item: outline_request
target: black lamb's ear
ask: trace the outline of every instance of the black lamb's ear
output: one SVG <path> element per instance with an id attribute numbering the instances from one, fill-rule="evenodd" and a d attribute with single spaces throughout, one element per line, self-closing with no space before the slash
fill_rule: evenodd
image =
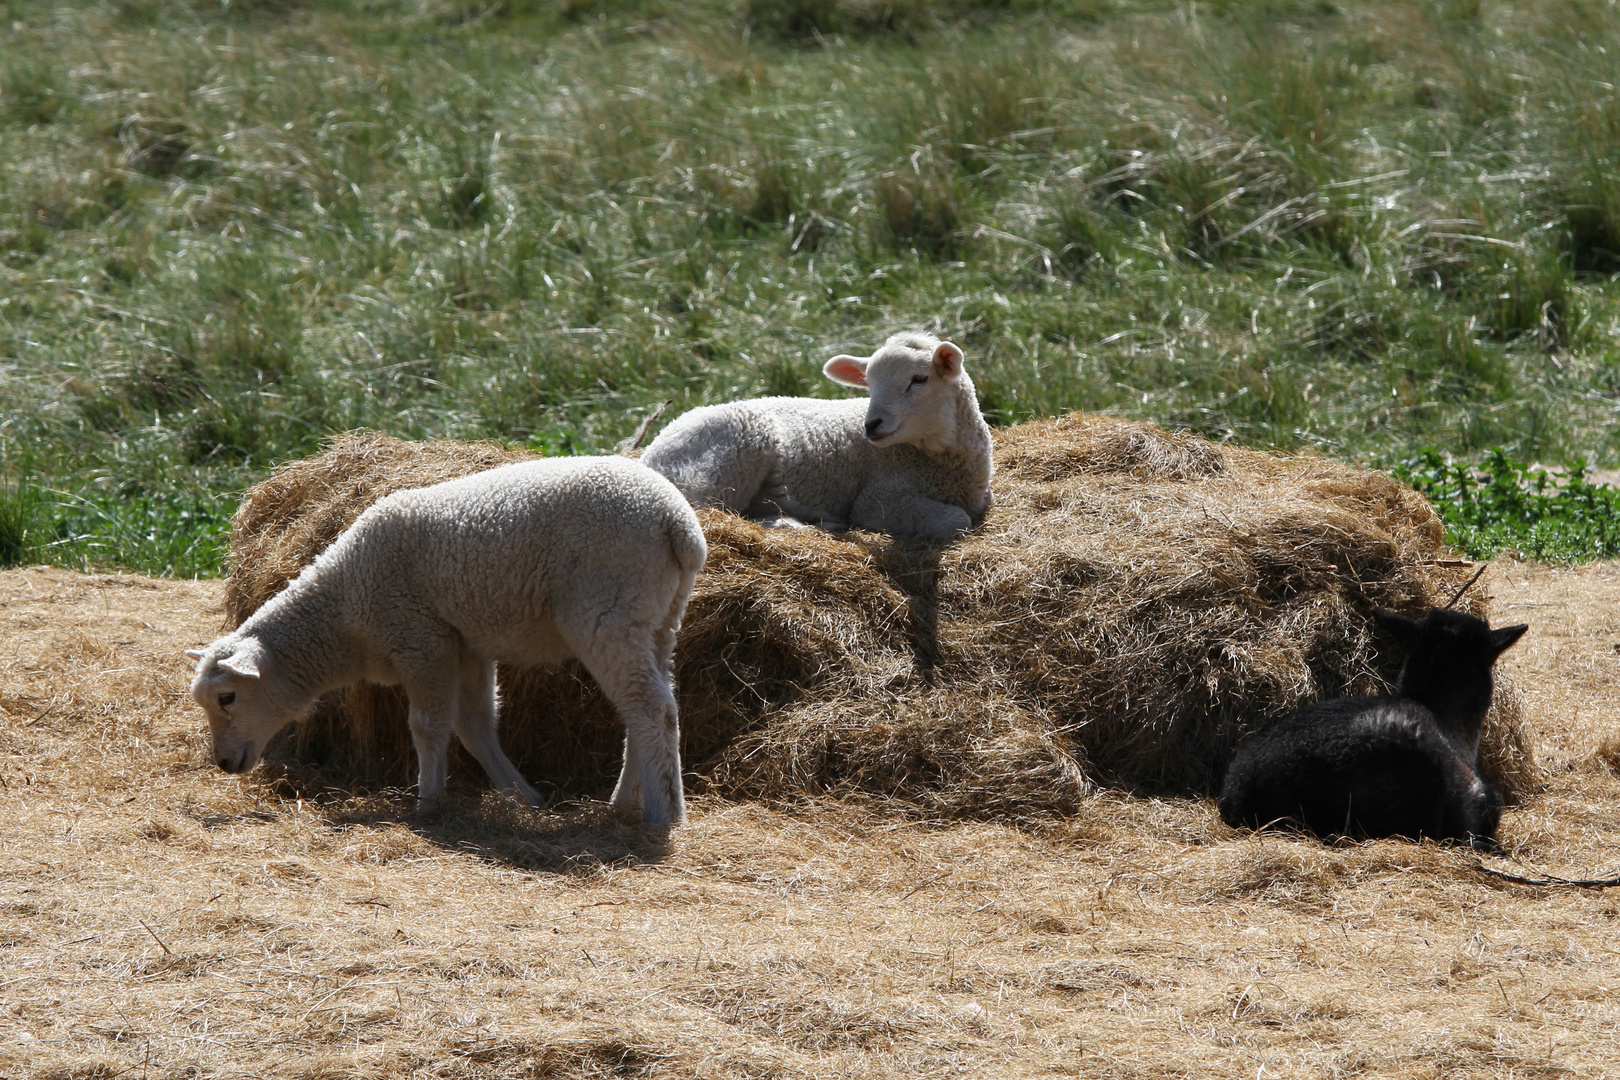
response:
<path id="1" fill-rule="evenodd" d="M 1417 648 L 1422 639 L 1422 631 L 1417 621 L 1393 611 L 1380 607 L 1375 607 L 1372 612 L 1373 618 L 1381 628 L 1410 649 Z"/>
<path id="2" fill-rule="evenodd" d="M 1492 630 L 1490 636 L 1491 646 L 1498 655 L 1514 644 L 1528 630 L 1528 624 L 1519 624 Z"/>

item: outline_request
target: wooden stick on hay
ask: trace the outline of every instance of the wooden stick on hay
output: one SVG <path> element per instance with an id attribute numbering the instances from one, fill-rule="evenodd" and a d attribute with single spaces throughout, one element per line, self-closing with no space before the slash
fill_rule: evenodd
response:
<path id="1" fill-rule="evenodd" d="M 667 399 L 646 416 L 631 437 L 620 442 L 616 448 L 618 453 L 623 454 L 629 453 L 640 448 L 650 428 L 662 415 L 669 405 L 673 403 L 674 399 Z"/>
<path id="2" fill-rule="evenodd" d="M 1534 877 L 1519 875 L 1487 866 L 1480 862 L 1475 862 L 1472 867 L 1477 871 L 1500 879 L 1522 884 L 1539 887 L 1566 887 L 1600 889 L 1612 887 L 1620 887 L 1620 876 L 1605 878 L 1581 878 L 1573 879 L 1544 874 Z"/>
<path id="3" fill-rule="evenodd" d="M 1448 611 L 1460 600 L 1463 595 L 1485 572 L 1486 564 L 1482 563 L 1471 577 L 1461 586 L 1444 607 Z"/>

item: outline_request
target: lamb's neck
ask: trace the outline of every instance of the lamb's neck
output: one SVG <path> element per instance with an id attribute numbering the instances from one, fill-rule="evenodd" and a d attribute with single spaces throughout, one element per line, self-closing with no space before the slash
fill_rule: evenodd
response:
<path id="1" fill-rule="evenodd" d="M 299 578 L 247 620 L 238 633 L 257 638 L 271 654 L 285 685 L 308 699 L 361 679 L 360 663 L 342 626 L 343 601 L 326 583 Z"/>
<path id="2" fill-rule="evenodd" d="M 943 448 L 938 455 L 949 463 L 950 471 L 961 480 L 965 494 L 983 495 L 988 493 L 993 471 L 993 465 L 988 453 L 984 451 L 974 451 L 957 445 Z"/>
<path id="3" fill-rule="evenodd" d="M 963 477 L 977 490 L 988 490 L 993 471 L 991 434 L 979 408 L 975 388 L 965 373 L 959 378 L 955 430 L 955 437 L 950 445 L 939 448 L 938 453 L 958 459 Z"/>
<path id="4" fill-rule="evenodd" d="M 1490 705 L 1491 693 L 1488 687 L 1482 699 L 1468 700 L 1469 695 L 1457 693 L 1423 693 L 1401 694 L 1428 709 L 1442 730 L 1477 757 L 1484 724 Z"/>

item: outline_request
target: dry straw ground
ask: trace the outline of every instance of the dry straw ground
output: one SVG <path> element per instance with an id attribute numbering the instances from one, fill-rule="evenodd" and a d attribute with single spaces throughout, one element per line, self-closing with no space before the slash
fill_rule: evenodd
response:
<path id="1" fill-rule="evenodd" d="M 1477 875 L 1464 852 L 1396 842 L 1341 848 L 1229 832 L 1205 799 L 1086 794 L 1067 818 L 1035 826 L 924 819 L 831 800 L 790 810 L 702 795 L 667 853 L 653 836 L 604 820 L 594 804 L 527 812 L 485 793 L 424 817 L 396 794 L 301 804 L 261 777 L 231 778 L 211 767 L 180 648 L 208 639 L 223 618 L 221 585 L 22 569 L 0 575 L 0 1077 L 52 1077 L 743 1077 L 1612 1076 L 1620 1017 L 1619 894 L 1520 887 Z M 1560 570 L 1499 563 L 1484 580 L 1499 618 L 1530 620 L 1533 632 L 1503 661 L 1525 700 L 1525 726 L 1549 775 L 1545 789 L 1505 815 L 1505 842 L 1526 863 L 1566 873 L 1615 870 L 1620 841 L 1613 699 L 1620 672 L 1620 564 Z"/>
<path id="2" fill-rule="evenodd" d="M 881 536 L 764 529 L 727 513 L 704 514 L 711 556 L 690 603 L 677 658 L 684 758 L 698 790 L 781 803 L 828 794 L 899 805 L 919 814 L 1014 819 L 1074 812 L 1095 780 L 1160 792 L 1208 791 L 1238 737 L 1307 699 L 1383 688 L 1399 658 L 1380 651 L 1367 612 L 1372 603 L 1420 612 L 1448 597 L 1469 571 L 1444 555 L 1440 523 L 1424 499 L 1386 477 L 1317 458 L 1254 453 L 1099 415 L 1075 415 L 997 432 L 996 502 L 982 528 L 953 544 L 892 543 Z M 275 593 L 369 504 L 386 493 L 489 467 L 523 455 L 480 444 L 417 443 L 368 434 L 340 439 L 321 456 L 289 465 L 249 493 L 234 525 L 227 605 L 233 625 Z M 618 724 L 590 681 L 567 670 L 505 675 L 504 741 L 526 774 L 600 796 L 617 770 Z M 400 693 L 361 688 L 328 704 L 291 747 L 306 788 L 322 780 L 408 782 L 414 772 Z M 1488 768 L 1512 795 L 1533 791 L 1540 777 L 1519 733 L 1516 694 L 1505 688 L 1484 736 Z M 463 757 L 453 772 L 475 778 L 478 768 Z"/>

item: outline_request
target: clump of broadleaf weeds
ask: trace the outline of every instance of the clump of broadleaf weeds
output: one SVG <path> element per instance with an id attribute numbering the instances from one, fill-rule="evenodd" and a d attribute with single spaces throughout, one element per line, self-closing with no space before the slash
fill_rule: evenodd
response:
<path id="1" fill-rule="evenodd" d="M 1396 467 L 1392 473 L 1427 497 L 1446 523 L 1450 544 L 1474 559 L 1488 559 L 1506 550 L 1534 560 L 1569 562 L 1620 557 L 1620 488 L 1589 482 L 1584 464 L 1557 471 L 1516 461 L 1505 449 L 1495 448 L 1476 465 L 1454 460 L 1430 448 Z"/>

